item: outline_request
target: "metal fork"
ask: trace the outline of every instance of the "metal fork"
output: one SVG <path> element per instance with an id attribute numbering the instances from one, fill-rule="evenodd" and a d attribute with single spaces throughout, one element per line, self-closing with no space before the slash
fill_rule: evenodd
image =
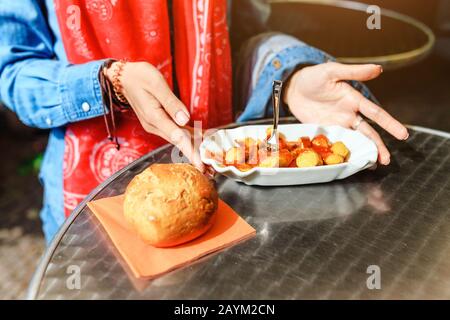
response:
<path id="1" fill-rule="evenodd" d="M 273 152 L 277 152 L 279 149 L 278 133 L 277 131 L 279 120 L 279 109 L 283 82 L 278 80 L 274 80 L 273 83 L 272 94 L 273 116 L 273 120 L 271 136 L 267 139 L 264 142 L 266 149 Z"/>

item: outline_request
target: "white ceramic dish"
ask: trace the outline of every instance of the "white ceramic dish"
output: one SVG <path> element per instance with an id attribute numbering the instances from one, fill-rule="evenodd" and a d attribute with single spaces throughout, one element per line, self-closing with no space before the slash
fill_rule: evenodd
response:
<path id="1" fill-rule="evenodd" d="M 316 183 L 323 183 L 338 179 L 343 179 L 358 172 L 374 165 L 377 159 L 377 149 L 374 143 L 358 131 L 351 130 L 338 126 L 322 126 L 311 124 L 288 124 L 279 126 L 279 132 L 283 133 L 288 141 L 294 141 L 303 136 L 313 137 L 319 134 L 325 134 L 331 142 L 342 141 L 347 146 L 351 153 L 350 158 L 344 164 L 320 166 L 308 168 L 264 168 L 256 167 L 246 172 L 240 171 L 232 166 L 221 166 L 214 160 L 206 157 L 206 150 L 217 152 L 228 149 L 236 145 L 235 140 L 241 139 L 245 137 L 251 137 L 255 139 L 264 139 L 268 125 L 258 125 L 244 126 L 232 129 L 219 130 L 205 138 L 200 146 L 200 153 L 202 161 L 206 164 L 210 165 L 218 172 L 232 179 L 251 185 L 273 186 L 288 185 L 296 185 Z"/>

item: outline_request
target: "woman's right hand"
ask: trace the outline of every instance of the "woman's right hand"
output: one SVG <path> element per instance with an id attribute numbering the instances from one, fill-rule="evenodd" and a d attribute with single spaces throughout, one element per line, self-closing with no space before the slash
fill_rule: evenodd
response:
<path id="1" fill-rule="evenodd" d="M 138 118 L 145 131 L 159 136 L 178 147 L 194 166 L 203 171 L 204 167 L 198 153 L 194 150 L 191 137 L 188 130 L 184 130 L 180 128 L 189 122 L 190 116 L 186 107 L 175 95 L 171 90 L 165 79 L 158 69 L 146 62 L 126 62 L 119 78 L 122 86 L 122 93 L 128 101 Z M 113 62 L 109 68 L 105 70 L 106 76 L 111 83 L 116 72 L 120 62 Z"/>

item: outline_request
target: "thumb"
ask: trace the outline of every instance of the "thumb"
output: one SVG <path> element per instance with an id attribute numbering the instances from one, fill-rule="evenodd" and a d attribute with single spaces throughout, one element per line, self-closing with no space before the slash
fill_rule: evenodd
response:
<path id="1" fill-rule="evenodd" d="M 374 64 L 366 64 L 356 65 L 358 64 L 349 65 L 331 62 L 326 64 L 327 72 L 332 78 L 332 79 L 337 81 L 344 80 L 367 81 L 375 78 L 379 76 L 383 71 L 382 66 Z"/>
<path id="2" fill-rule="evenodd" d="M 148 78 L 153 80 L 147 84 L 149 86 L 145 89 L 157 99 L 167 113 L 173 120 L 177 125 L 182 126 L 186 125 L 190 119 L 190 115 L 185 105 L 178 98 L 172 91 L 167 82 L 163 76 L 156 68 L 152 67 L 149 74 Z"/>

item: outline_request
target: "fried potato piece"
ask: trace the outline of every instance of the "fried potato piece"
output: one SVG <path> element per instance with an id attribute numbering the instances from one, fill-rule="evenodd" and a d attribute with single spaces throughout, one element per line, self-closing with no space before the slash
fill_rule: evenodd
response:
<path id="1" fill-rule="evenodd" d="M 333 143 L 331 147 L 331 151 L 335 154 L 340 156 L 344 159 L 347 159 L 350 153 L 349 149 L 346 146 L 343 142 L 339 141 L 334 143 Z"/>
<path id="2" fill-rule="evenodd" d="M 256 164 L 258 163 L 258 159 L 257 152 L 258 154 L 259 145 L 261 142 L 249 137 L 244 138 L 246 139 L 236 140 L 235 139 L 236 144 L 238 144 L 240 148 L 244 150 L 245 152 L 245 161 L 248 163 L 252 164 Z"/>
<path id="3" fill-rule="evenodd" d="M 279 158 L 275 155 L 271 155 L 262 160 L 259 164 L 259 168 L 260 167 L 270 168 L 279 167 Z"/>
<path id="4" fill-rule="evenodd" d="M 339 164 L 344 162 L 344 158 L 340 155 L 334 153 L 330 153 L 330 154 L 323 158 L 324 162 L 328 165 L 332 165 Z"/>
<path id="5" fill-rule="evenodd" d="M 330 145 L 330 143 L 328 139 L 325 135 L 321 134 L 313 138 L 313 139 L 311 142 L 313 146 L 315 146 L 324 148 L 328 148 Z"/>
<path id="6" fill-rule="evenodd" d="M 288 167 L 291 163 L 293 159 L 293 157 L 289 150 L 285 149 L 281 149 L 277 152 L 269 153 L 270 154 L 265 154 L 261 153 L 265 150 L 260 150 L 260 157 L 261 161 L 259 164 L 260 167 Z"/>
<path id="7" fill-rule="evenodd" d="M 322 159 L 318 153 L 313 150 L 309 149 L 305 149 L 297 156 L 296 160 L 296 164 L 298 168 L 311 167 L 318 166 L 323 164 Z"/>
<path id="8" fill-rule="evenodd" d="M 245 163 L 245 152 L 242 147 L 232 147 L 226 152 L 225 157 L 225 164 L 230 165 L 242 164 Z"/>

